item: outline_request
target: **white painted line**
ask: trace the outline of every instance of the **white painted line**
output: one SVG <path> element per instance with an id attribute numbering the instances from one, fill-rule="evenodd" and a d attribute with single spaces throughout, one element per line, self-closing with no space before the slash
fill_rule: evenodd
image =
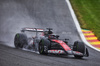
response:
<path id="1" fill-rule="evenodd" d="M 69 0 L 65 0 L 68 6 L 70 11 L 75 24 L 79 34 L 83 42 L 88 46 L 100 52 L 100 50 L 94 47 L 87 42 L 81 30 L 81 28 L 75 14 L 72 8 L 71 4 Z"/>

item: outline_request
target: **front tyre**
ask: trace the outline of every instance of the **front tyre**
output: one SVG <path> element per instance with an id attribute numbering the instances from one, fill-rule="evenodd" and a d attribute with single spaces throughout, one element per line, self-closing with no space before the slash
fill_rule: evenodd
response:
<path id="1" fill-rule="evenodd" d="M 39 53 L 41 54 L 45 54 L 44 50 L 44 46 L 42 42 L 42 40 L 39 44 Z"/>
<path id="2" fill-rule="evenodd" d="M 40 41 L 39 46 L 39 52 L 40 54 L 44 54 L 47 55 L 48 53 L 48 49 L 50 49 L 50 41 L 46 39 L 44 39 Z"/>
<path id="3" fill-rule="evenodd" d="M 77 51 L 83 53 L 84 55 L 85 51 L 85 46 L 83 42 L 80 42 L 76 41 L 74 42 L 73 51 Z M 74 55 L 76 59 L 77 58 L 82 58 L 83 56 L 78 55 Z"/>

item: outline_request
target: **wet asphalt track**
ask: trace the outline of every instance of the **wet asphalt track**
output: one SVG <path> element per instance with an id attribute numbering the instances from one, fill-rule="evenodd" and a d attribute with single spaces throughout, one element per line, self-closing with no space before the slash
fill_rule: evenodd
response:
<path id="1" fill-rule="evenodd" d="M 86 66 L 84 65 L 93 66 L 99 66 L 100 64 L 100 53 L 88 47 L 90 54 L 91 55 L 87 58 L 79 59 L 75 59 L 72 55 L 71 57 L 65 56 L 50 55 L 48 56 L 41 55 L 31 52 L 29 52 L 12 48 L 11 47 L 3 46 L 6 45 L 5 44 L 13 47 L 13 41 L 14 35 L 18 32 L 20 32 L 20 29 L 24 27 L 37 27 L 41 28 L 52 27 L 54 30 L 54 32 L 62 36 L 60 37 L 66 38 L 66 37 L 70 39 L 69 42 L 69 43 L 73 44 L 74 41 L 77 40 L 81 41 L 77 31 L 74 23 L 67 5 L 65 1 L 66 0 L 0 0 L 0 44 L 4 44 L 4 45 L 0 45 L 0 66 L 41 66 L 66 66 L 64 65 L 73 66 Z"/>

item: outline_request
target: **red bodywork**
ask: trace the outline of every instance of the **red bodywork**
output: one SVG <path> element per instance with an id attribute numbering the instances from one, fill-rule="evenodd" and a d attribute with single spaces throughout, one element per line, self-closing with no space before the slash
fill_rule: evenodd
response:
<path id="1" fill-rule="evenodd" d="M 71 50 L 69 46 L 67 45 L 66 44 L 66 43 L 61 40 L 57 40 L 53 39 L 51 40 L 58 43 L 65 49 L 63 50 L 67 51 Z"/>

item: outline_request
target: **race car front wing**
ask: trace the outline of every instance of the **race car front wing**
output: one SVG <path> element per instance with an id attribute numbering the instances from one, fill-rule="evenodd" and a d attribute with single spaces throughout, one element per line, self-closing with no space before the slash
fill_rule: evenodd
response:
<path id="1" fill-rule="evenodd" d="M 48 53 L 58 54 L 62 54 L 73 55 L 83 56 L 88 57 L 88 55 L 86 53 L 84 54 L 80 52 L 76 51 L 71 51 L 73 50 L 68 51 L 60 50 L 48 50 Z"/>

